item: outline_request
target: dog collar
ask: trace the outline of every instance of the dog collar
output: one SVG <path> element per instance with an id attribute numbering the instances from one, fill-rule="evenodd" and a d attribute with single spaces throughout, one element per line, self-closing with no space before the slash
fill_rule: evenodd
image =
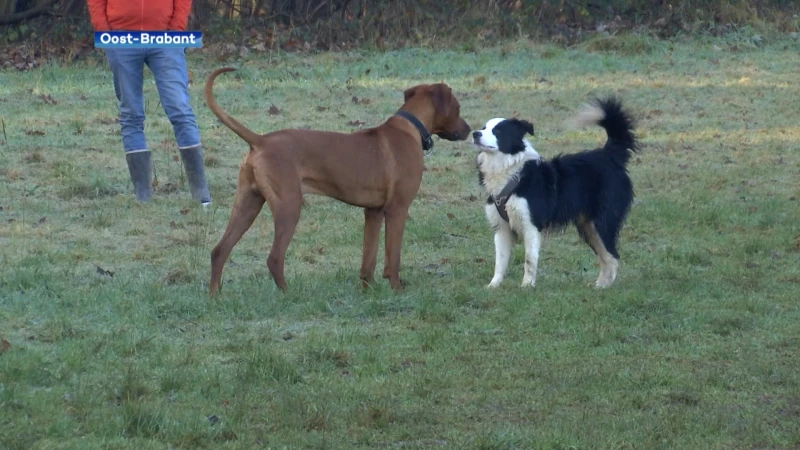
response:
<path id="1" fill-rule="evenodd" d="M 497 196 L 492 199 L 499 214 L 506 222 L 509 222 L 509 218 L 506 209 L 506 205 L 509 198 L 513 190 L 519 185 L 520 181 L 518 177 L 513 177 Z"/>
<path id="2" fill-rule="evenodd" d="M 430 135 L 425 127 L 415 116 L 408 112 L 403 110 L 397 110 L 396 115 L 403 117 L 415 126 L 419 132 L 421 136 L 423 152 L 427 152 L 432 149 L 433 145 L 433 140 L 431 135 Z"/>

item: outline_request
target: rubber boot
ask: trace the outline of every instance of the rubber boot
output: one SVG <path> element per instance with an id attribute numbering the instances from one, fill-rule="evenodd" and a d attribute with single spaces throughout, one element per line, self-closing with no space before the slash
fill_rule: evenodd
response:
<path id="1" fill-rule="evenodd" d="M 142 202 L 147 202 L 151 200 L 152 194 L 152 169 L 151 152 L 149 150 L 130 153 L 126 153 L 126 159 L 131 179 L 134 186 L 136 200 Z"/>
<path id="2" fill-rule="evenodd" d="M 179 149 L 187 179 L 188 180 L 193 198 L 201 203 L 205 207 L 211 203 L 211 199 L 204 173 L 204 165 L 202 155 L 202 146 L 198 145 L 194 147 Z"/>

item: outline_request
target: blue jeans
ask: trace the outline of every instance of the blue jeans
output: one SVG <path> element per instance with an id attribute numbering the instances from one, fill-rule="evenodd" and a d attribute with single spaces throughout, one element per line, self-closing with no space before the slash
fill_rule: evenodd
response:
<path id="1" fill-rule="evenodd" d="M 173 127 L 173 132 L 179 148 L 190 148 L 200 145 L 200 138 L 195 116 L 191 106 L 188 85 L 188 75 L 183 48 L 147 48 L 117 49 L 105 48 L 105 54 L 113 75 L 115 93 L 119 103 L 120 120 L 123 148 L 126 153 L 147 150 L 144 128 L 145 115 L 143 93 L 143 79 L 144 65 L 148 66 L 153 74 L 161 103 Z"/>

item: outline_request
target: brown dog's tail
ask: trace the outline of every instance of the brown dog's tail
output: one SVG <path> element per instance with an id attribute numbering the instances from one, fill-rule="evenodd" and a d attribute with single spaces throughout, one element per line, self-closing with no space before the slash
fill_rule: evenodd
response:
<path id="1" fill-rule="evenodd" d="M 210 74 L 206 82 L 204 92 L 207 105 L 216 116 L 229 128 L 249 144 L 252 145 L 261 137 L 255 133 L 226 113 L 217 103 L 213 97 L 213 84 L 216 77 L 221 73 L 235 71 L 236 69 L 228 67 L 223 67 L 216 70 Z"/>

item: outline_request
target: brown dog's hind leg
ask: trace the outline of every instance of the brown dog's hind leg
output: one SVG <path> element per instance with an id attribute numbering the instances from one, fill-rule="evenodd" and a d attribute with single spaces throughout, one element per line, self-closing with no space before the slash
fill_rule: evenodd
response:
<path id="1" fill-rule="evenodd" d="M 402 289 L 402 283 L 399 276 L 401 249 L 402 242 L 406 220 L 408 216 L 408 205 L 401 207 L 395 207 L 387 210 L 385 214 L 386 225 L 385 238 L 385 250 L 386 256 L 383 277 L 388 278 L 392 289 L 397 290 Z"/>
<path id="2" fill-rule="evenodd" d="M 365 221 L 363 247 L 362 264 L 360 272 L 360 279 L 362 284 L 362 288 L 366 289 L 374 280 L 374 273 L 377 263 L 377 253 L 379 240 L 380 230 L 384 217 L 383 209 L 375 208 L 364 208 Z"/>
<path id="3" fill-rule="evenodd" d="M 220 288 L 223 269 L 229 255 L 233 248 L 239 241 L 244 234 L 251 226 L 262 209 L 265 200 L 259 193 L 242 187 L 241 182 L 236 193 L 229 221 L 223 236 L 211 252 L 211 270 L 210 293 L 216 293 Z"/>
<path id="4" fill-rule="evenodd" d="M 273 243 L 267 259 L 267 266 L 278 288 L 284 291 L 288 290 L 285 278 L 284 269 L 286 252 L 295 232 L 300 219 L 303 198 L 300 186 L 300 181 L 292 167 L 288 167 L 279 160 L 265 161 L 254 165 L 254 175 L 259 189 L 266 199 L 273 217 L 274 229 Z"/>
<path id="5" fill-rule="evenodd" d="M 295 232 L 300 216 L 301 202 L 288 204 L 284 203 L 279 207 L 280 211 L 278 215 L 274 215 L 274 237 L 272 246 L 267 261 L 267 265 L 277 286 L 283 291 L 287 291 L 287 285 L 285 280 L 284 269 L 286 252 Z"/>

